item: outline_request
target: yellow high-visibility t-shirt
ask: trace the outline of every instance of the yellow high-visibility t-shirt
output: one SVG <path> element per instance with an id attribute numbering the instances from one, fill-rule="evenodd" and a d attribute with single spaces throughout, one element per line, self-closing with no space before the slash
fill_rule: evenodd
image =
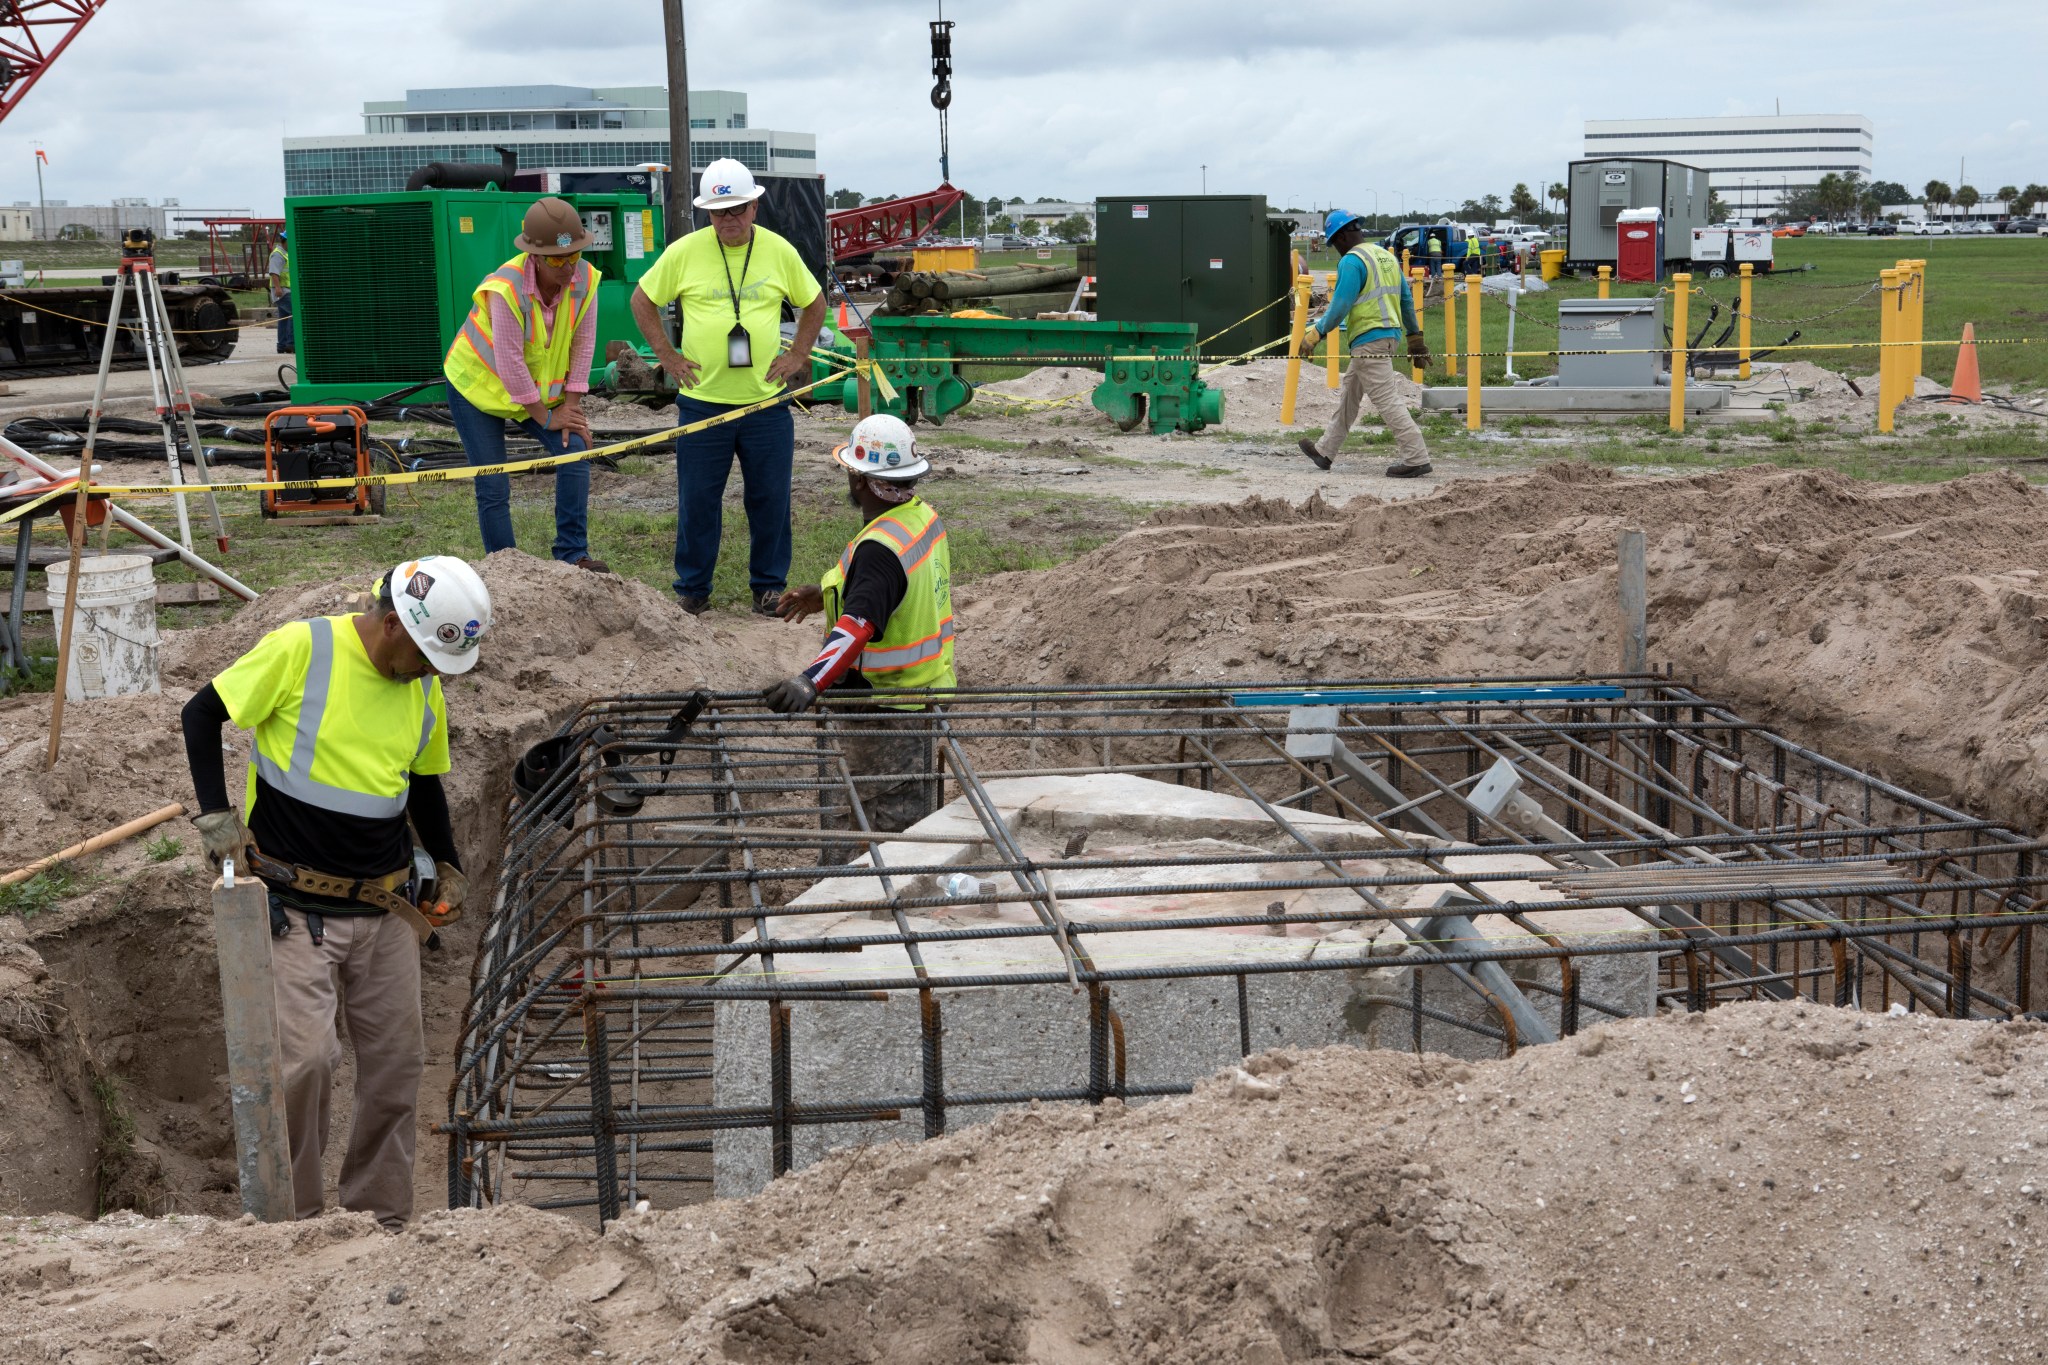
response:
<path id="1" fill-rule="evenodd" d="M 713 227 L 700 228 L 668 246 L 637 287 L 657 306 L 677 300 L 682 324 L 681 353 L 699 367 L 699 383 L 682 391 L 685 397 L 725 405 L 748 405 L 774 397 L 781 388 L 767 379 L 767 368 L 780 349 L 781 304 L 786 300 L 800 311 L 818 297 L 822 289 L 789 241 L 757 224 L 750 247 L 723 248 Z M 728 338 L 736 320 L 733 297 L 736 289 L 739 295 L 737 321 L 749 332 L 752 366 L 737 371 L 728 366 Z"/>

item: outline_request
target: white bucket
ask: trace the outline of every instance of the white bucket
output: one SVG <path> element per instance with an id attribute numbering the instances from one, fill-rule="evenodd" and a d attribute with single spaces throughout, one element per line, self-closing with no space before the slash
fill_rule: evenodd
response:
<path id="1" fill-rule="evenodd" d="M 157 624 L 152 560 L 146 555 L 107 555 L 82 558 L 66 685 L 66 699 L 73 702 L 160 691 Z M 60 635 L 69 564 L 60 562 L 46 568 L 49 599 Z"/>

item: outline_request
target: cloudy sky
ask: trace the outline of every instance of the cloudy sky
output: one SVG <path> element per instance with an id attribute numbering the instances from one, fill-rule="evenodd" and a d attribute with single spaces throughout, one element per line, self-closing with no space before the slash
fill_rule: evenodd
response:
<path id="1" fill-rule="evenodd" d="M 1878 179 L 1956 181 L 1959 158 L 1986 197 L 2002 183 L 2048 182 L 2048 115 L 2039 66 L 2048 48 L 2048 0 L 1775 0 L 1771 3 L 1592 0 L 1388 7 L 1338 0 L 946 0 L 955 21 L 954 182 L 980 195 L 1072 197 L 1200 190 L 1258 192 L 1282 204 L 1414 209 L 1559 178 L 1588 118 L 1851 112 L 1873 119 Z M 0 203 L 34 198 L 33 143 L 49 151 L 49 196 L 84 204 L 123 194 L 274 212 L 281 202 L 281 136 L 360 133 L 363 100 L 401 97 L 407 88 L 538 82 L 586 86 L 662 83 L 659 0 L 112 0 L 5 123 L 0 140 Z M 692 86 L 747 91 L 754 126 L 815 131 L 827 180 L 871 195 L 919 191 L 938 183 L 936 116 L 927 102 L 929 0 L 687 0 Z M 1442 14 L 1426 33 L 1394 15 Z"/>

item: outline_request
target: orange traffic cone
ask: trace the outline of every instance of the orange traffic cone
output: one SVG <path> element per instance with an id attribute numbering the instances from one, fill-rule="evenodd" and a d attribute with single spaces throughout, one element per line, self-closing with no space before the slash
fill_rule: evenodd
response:
<path id="1" fill-rule="evenodd" d="M 1982 398 L 1978 362 L 1974 344 L 1974 323 L 1966 323 L 1958 350 L 1956 368 L 1949 395 L 1950 401 L 1980 403 Z"/>
<path id="2" fill-rule="evenodd" d="M 837 325 L 839 330 L 844 331 L 849 327 L 849 317 L 847 304 L 842 301 L 837 305 Z"/>

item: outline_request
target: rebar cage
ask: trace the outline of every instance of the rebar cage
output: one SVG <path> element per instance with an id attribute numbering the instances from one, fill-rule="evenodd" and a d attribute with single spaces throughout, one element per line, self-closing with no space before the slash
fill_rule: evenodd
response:
<path id="1" fill-rule="evenodd" d="M 625 696 L 585 706 L 522 776 L 460 1036 L 447 1125 L 451 1206 L 513 1201 L 612 1218 L 643 1200 L 665 1206 L 704 1197 L 721 1162 L 752 1162 L 755 1185 L 838 1140 L 937 1133 L 1008 1104 L 1180 1094 L 1216 1066 L 1215 1048 L 1163 1063 L 1192 1008 L 1218 1007 L 1232 1056 L 1277 1042 L 1350 1041 L 1495 1055 L 1615 1016 L 1767 998 L 2000 1019 L 2032 1010 L 2042 843 L 1997 822 L 1972 818 L 1809 750 L 1668 679 L 1437 678 L 1347 683 L 960 689 L 896 711 L 836 697 L 797 719 L 768 712 L 755 694 Z M 1011 793 L 1077 778 L 1216 825 L 1214 835 L 1087 851 L 1083 836 L 1052 852 L 1020 830 Z M 914 788 L 933 817 L 891 837 L 885 808 Z M 1005 992 L 1003 1028 L 961 1027 L 979 992 Z M 986 1059 L 1008 1040 L 1053 1056 L 1020 1073 Z M 1327 996 L 1343 1023 L 1303 1031 L 1290 1015 Z"/>

